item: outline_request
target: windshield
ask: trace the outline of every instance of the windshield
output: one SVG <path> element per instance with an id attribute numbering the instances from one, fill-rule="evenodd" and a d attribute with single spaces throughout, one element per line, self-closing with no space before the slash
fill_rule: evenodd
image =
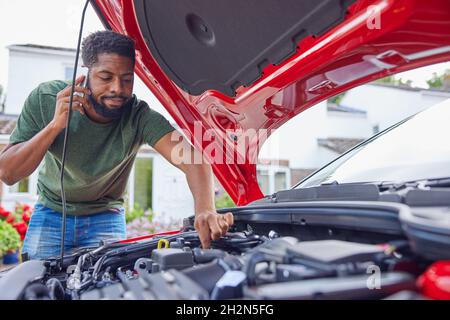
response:
<path id="1" fill-rule="evenodd" d="M 296 188 L 310 187 L 333 182 L 341 183 L 370 182 L 379 182 L 383 181 L 400 182 L 432 178 L 450 177 L 450 99 L 443 102 L 424 111 L 386 130 L 346 153 L 310 176 L 297 185 Z"/>

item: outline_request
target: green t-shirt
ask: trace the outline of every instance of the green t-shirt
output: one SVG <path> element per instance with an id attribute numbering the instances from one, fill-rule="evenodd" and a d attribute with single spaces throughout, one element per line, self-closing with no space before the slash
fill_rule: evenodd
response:
<path id="1" fill-rule="evenodd" d="M 123 197 L 131 169 L 140 146 L 146 142 L 153 147 L 159 139 L 174 129 L 164 117 L 152 109 L 143 101 L 138 100 L 133 94 L 133 102 L 131 107 L 127 109 L 120 119 L 104 124 L 97 123 L 76 111 L 72 113 L 66 157 L 64 180 L 67 206 L 67 213 L 71 215 L 85 215 L 123 206 Z M 16 126 L 10 137 L 10 144 L 15 144 L 29 140 L 49 123 L 53 118 L 55 109 L 57 93 L 69 84 L 62 81 L 51 81 L 41 84 L 32 91 L 26 100 Z M 38 180 L 39 201 L 45 206 L 62 213 L 60 178 L 60 173 L 64 136 L 63 129 L 45 154 L 43 165 L 40 170 Z"/>

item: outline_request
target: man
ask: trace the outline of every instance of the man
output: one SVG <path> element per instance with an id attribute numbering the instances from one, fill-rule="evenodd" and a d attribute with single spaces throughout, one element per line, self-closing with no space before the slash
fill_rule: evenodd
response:
<path id="1" fill-rule="evenodd" d="M 68 216 L 66 232 L 65 250 L 69 251 L 78 247 L 98 245 L 101 239 L 126 239 L 126 226 L 122 199 L 133 163 L 140 146 L 145 143 L 149 144 L 166 159 L 184 172 L 194 198 L 195 210 L 195 227 L 198 232 L 203 247 L 208 249 L 211 241 L 223 236 L 233 222 L 233 214 L 220 215 L 215 211 L 212 172 L 210 165 L 185 163 L 172 157 L 172 151 L 178 143 L 188 144 L 187 141 L 172 141 L 171 136 L 174 130 L 166 119 L 132 94 L 135 58 L 134 43 L 131 38 L 109 31 L 101 31 L 92 34 L 83 40 L 82 51 L 83 64 L 88 68 L 88 86 L 81 86 L 85 76 L 77 77 L 75 90 L 78 94 L 73 96 L 73 112 L 69 131 L 70 139 L 67 150 L 64 178 Z M 44 158 L 44 163 L 39 173 L 38 184 L 39 199 L 34 209 L 22 251 L 27 253 L 31 259 L 40 259 L 58 255 L 60 251 L 62 210 L 60 183 L 60 173 L 64 134 L 68 113 L 71 86 L 62 81 L 52 81 L 41 84 L 31 92 L 25 103 L 16 127 L 10 138 L 10 143 L 0 155 L 0 179 L 10 186 L 30 175 Z"/>

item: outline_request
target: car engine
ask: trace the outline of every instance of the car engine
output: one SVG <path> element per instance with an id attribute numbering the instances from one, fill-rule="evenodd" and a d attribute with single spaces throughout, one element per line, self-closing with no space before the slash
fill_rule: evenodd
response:
<path id="1" fill-rule="evenodd" d="M 139 300 L 180 299 L 211 300 L 224 299 L 378 299 L 400 292 L 412 292 L 415 287 L 414 269 L 418 267 L 412 259 L 405 241 L 395 241 L 377 245 L 335 240 L 300 241 L 294 236 L 282 236 L 273 230 L 265 234 L 258 234 L 250 230 L 232 231 L 218 241 L 213 241 L 211 249 L 201 249 L 197 233 L 187 228 L 176 234 L 157 236 L 131 243 L 109 243 L 94 249 L 83 248 L 65 257 L 64 267 L 58 266 L 58 259 L 28 261 L 9 271 L 8 279 L 3 279 L 2 287 L 11 285 L 7 293 L 2 290 L 4 299 L 82 299 L 135 299 Z"/>

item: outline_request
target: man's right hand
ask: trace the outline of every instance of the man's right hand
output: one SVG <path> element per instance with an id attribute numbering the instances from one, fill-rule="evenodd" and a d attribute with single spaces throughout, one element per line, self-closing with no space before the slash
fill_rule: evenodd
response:
<path id="1" fill-rule="evenodd" d="M 58 93 L 56 98 L 56 104 L 54 116 L 52 122 L 54 127 L 60 131 L 66 128 L 67 120 L 69 109 L 69 103 L 72 85 L 70 84 L 65 88 Z M 91 107 L 90 103 L 86 96 L 91 94 L 90 90 L 79 85 L 84 81 L 85 77 L 84 74 L 76 79 L 75 84 L 75 92 L 81 93 L 85 95 L 83 96 L 73 94 L 72 107 L 73 110 L 78 110 L 81 114 L 85 114 L 82 104 L 88 108 Z"/>

